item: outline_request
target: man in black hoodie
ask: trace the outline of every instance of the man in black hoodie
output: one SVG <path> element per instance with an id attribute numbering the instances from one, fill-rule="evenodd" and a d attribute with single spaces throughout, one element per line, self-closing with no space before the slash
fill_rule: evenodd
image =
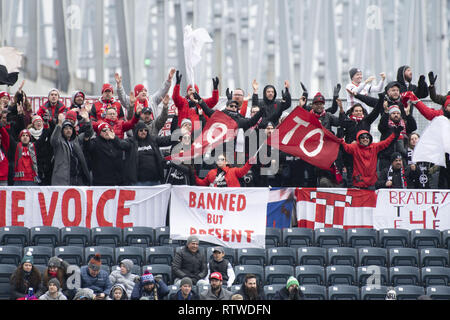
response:
<path id="1" fill-rule="evenodd" d="M 426 98 L 429 94 L 428 87 L 425 81 L 425 76 L 423 75 L 420 76 L 417 86 L 412 83 L 412 71 L 410 67 L 406 65 L 399 67 L 397 74 L 397 81 L 400 85 L 400 92 L 402 93 L 408 91 L 412 91 L 420 99 Z"/>
<path id="2" fill-rule="evenodd" d="M 409 180 L 407 176 L 409 175 L 409 169 L 405 174 L 405 169 L 403 163 L 402 155 L 398 152 L 394 152 L 391 156 L 391 164 L 388 168 L 384 168 L 380 173 L 376 185 L 376 189 L 382 188 L 405 189 L 407 188 L 407 181 Z"/>

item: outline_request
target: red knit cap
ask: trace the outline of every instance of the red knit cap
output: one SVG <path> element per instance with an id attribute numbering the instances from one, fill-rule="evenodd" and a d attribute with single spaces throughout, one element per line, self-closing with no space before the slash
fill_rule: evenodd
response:
<path id="1" fill-rule="evenodd" d="M 323 95 L 319 92 L 314 96 L 312 103 L 313 103 L 313 104 L 318 102 L 325 103 L 325 99 Z"/>
<path id="2" fill-rule="evenodd" d="M 105 127 L 110 129 L 111 130 L 112 130 L 111 126 L 107 123 L 105 122 L 103 122 L 99 124 L 98 127 L 98 132 L 101 132 Z"/>
<path id="3" fill-rule="evenodd" d="M 101 93 L 102 93 L 103 95 L 104 91 L 109 90 L 113 93 L 114 93 L 113 86 L 110 84 L 107 83 L 103 85 Z"/>
<path id="4" fill-rule="evenodd" d="M 90 260 L 88 264 L 88 267 L 91 269 L 96 270 L 100 270 L 100 268 L 102 264 L 101 259 L 101 255 L 98 253 L 96 253 Z"/>
<path id="5" fill-rule="evenodd" d="M 142 92 L 145 88 L 144 86 L 145 85 L 139 84 L 135 86 L 134 91 L 135 97 L 137 97 L 141 91 Z"/>
<path id="6" fill-rule="evenodd" d="M 446 100 L 444 104 L 444 108 L 446 108 L 450 103 L 450 96 L 449 94 L 446 98 Z"/>
<path id="7" fill-rule="evenodd" d="M 71 110 L 69 110 L 66 114 L 65 118 L 66 120 L 70 120 L 75 122 L 77 119 L 77 113 L 75 111 Z"/>
<path id="8" fill-rule="evenodd" d="M 5 91 L 1 91 L 3 92 L 0 92 L 0 99 L 6 96 L 7 97 L 9 98 L 7 99 L 11 99 L 9 93 Z"/>

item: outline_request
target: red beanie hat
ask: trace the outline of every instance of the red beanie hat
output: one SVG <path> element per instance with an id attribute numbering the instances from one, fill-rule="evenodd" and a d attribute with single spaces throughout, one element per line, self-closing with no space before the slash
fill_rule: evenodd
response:
<path id="1" fill-rule="evenodd" d="M 28 129 L 24 129 L 20 132 L 19 136 L 19 140 L 21 139 L 22 135 L 26 133 L 27 134 L 31 137 L 31 134 Z"/>
<path id="2" fill-rule="evenodd" d="M 74 111 L 73 110 L 69 110 L 66 114 L 66 115 L 65 119 L 68 120 L 74 121 L 74 123 L 77 119 L 77 113 Z"/>
<path id="3" fill-rule="evenodd" d="M 101 132 L 105 127 L 110 129 L 111 130 L 112 130 L 111 126 L 107 123 L 105 122 L 103 122 L 99 124 L 98 127 L 98 132 Z"/>
<path id="4" fill-rule="evenodd" d="M 8 92 L 4 91 L 0 92 L 0 99 L 6 96 L 9 98 L 7 99 L 11 99 L 11 98 Z"/>
<path id="5" fill-rule="evenodd" d="M 199 89 L 196 83 L 194 86 L 194 87 L 197 93 L 199 93 Z M 191 87 L 192 89 L 192 85 L 188 85 L 187 90 L 187 94 L 189 91 Z"/>
<path id="6" fill-rule="evenodd" d="M 314 96 L 312 103 L 313 103 L 313 104 L 317 102 L 320 102 L 325 103 L 325 99 L 323 95 L 319 92 Z"/>
<path id="7" fill-rule="evenodd" d="M 449 94 L 446 98 L 446 100 L 444 104 L 444 108 L 446 108 L 450 103 L 450 96 Z"/>
<path id="8" fill-rule="evenodd" d="M 135 86 L 134 91 L 135 96 L 136 98 L 139 94 L 139 93 L 143 91 L 143 89 L 145 89 L 144 85 L 140 84 L 139 84 Z"/>
<path id="9" fill-rule="evenodd" d="M 113 86 L 110 84 L 107 83 L 103 85 L 101 93 L 102 93 L 103 95 L 104 91 L 109 90 L 113 93 L 114 93 Z"/>
<path id="10" fill-rule="evenodd" d="M 32 118 L 32 126 L 36 121 L 40 120 L 43 121 L 42 117 L 38 115 L 34 115 Z"/>

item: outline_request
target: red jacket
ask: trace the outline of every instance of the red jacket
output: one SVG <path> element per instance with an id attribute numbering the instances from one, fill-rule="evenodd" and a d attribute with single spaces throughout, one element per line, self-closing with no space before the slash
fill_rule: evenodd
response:
<path id="1" fill-rule="evenodd" d="M 395 140 L 395 134 L 393 133 L 386 139 L 377 143 L 371 143 L 368 147 L 362 146 L 359 142 L 359 136 L 365 133 L 370 134 L 368 131 L 362 130 L 357 133 L 356 141 L 350 144 L 345 143 L 343 139 L 341 143 L 346 152 L 353 156 L 353 185 L 356 187 L 366 188 L 374 185 L 378 179 L 376 170 L 377 168 L 378 153 L 389 146 L 391 142 Z"/>
<path id="2" fill-rule="evenodd" d="M 7 155 L 9 148 L 10 144 L 9 135 L 5 127 L 1 127 L 0 130 L 1 138 L 0 159 L 0 181 L 3 181 L 8 180 L 8 164 L 9 166 Z"/>
<path id="3" fill-rule="evenodd" d="M 112 105 L 116 107 L 117 111 L 117 115 L 119 120 L 123 120 L 124 118 L 124 113 L 121 104 L 113 98 L 113 99 L 108 101 L 99 99 L 93 104 L 91 109 L 90 116 L 91 120 L 98 121 L 103 120 L 106 110 L 107 107 Z"/>
<path id="4" fill-rule="evenodd" d="M 30 142 L 27 147 L 23 146 L 21 142 L 19 142 L 16 149 L 15 158 L 15 167 L 14 165 L 15 172 L 14 181 L 34 181 L 34 179 L 37 175 L 37 167 L 36 154 L 34 144 Z"/>
<path id="5" fill-rule="evenodd" d="M 440 110 L 430 108 L 423 103 L 422 101 L 418 101 L 415 106 L 419 111 L 427 120 L 431 120 L 436 117 L 444 115 L 444 113 L 442 109 L 438 109 Z"/>
<path id="6" fill-rule="evenodd" d="M 125 132 L 129 130 L 134 128 L 134 126 L 138 123 L 139 119 L 135 114 L 130 121 L 118 120 L 120 119 L 113 121 L 114 120 L 103 119 L 97 122 L 93 122 L 93 128 L 97 134 L 99 134 L 98 130 L 98 126 L 103 122 L 107 123 L 112 127 L 115 134 L 119 139 L 124 139 L 124 136 Z"/>
<path id="7" fill-rule="evenodd" d="M 252 165 L 247 162 L 244 166 L 240 168 L 234 167 L 232 168 L 227 166 L 222 169 L 225 173 L 225 177 L 224 178 L 226 183 L 226 187 L 241 187 L 240 183 L 238 179 L 241 178 L 251 169 Z M 205 178 L 201 179 L 195 176 L 197 186 L 209 186 L 216 187 L 215 178 L 216 180 L 218 168 L 209 171 Z"/>
<path id="8" fill-rule="evenodd" d="M 64 104 L 59 101 L 58 101 L 56 105 L 51 105 L 49 101 L 47 101 L 44 105 L 40 106 L 39 111 L 38 109 L 37 115 L 43 117 L 47 110 L 49 110 L 50 116 L 49 121 L 52 121 L 53 119 L 57 120 L 60 113 L 66 113 L 68 109 Z"/>
<path id="9" fill-rule="evenodd" d="M 175 85 L 173 92 L 172 99 L 174 103 L 178 110 L 178 126 L 181 126 L 182 119 L 189 118 L 192 123 L 192 130 L 194 131 L 200 128 L 199 123 L 199 117 L 197 113 L 194 109 L 190 109 L 188 101 L 185 97 L 180 97 L 180 84 Z M 217 104 L 219 100 L 219 94 L 218 90 L 213 90 L 212 97 L 207 99 L 203 99 L 203 100 L 209 108 L 213 108 Z M 197 103 L 197 109 L 201 109 L 201 108 Z M 208 117 L 204 115 L 207 121 Z M 190 87 L 189 85 L 188 91 Z"/>

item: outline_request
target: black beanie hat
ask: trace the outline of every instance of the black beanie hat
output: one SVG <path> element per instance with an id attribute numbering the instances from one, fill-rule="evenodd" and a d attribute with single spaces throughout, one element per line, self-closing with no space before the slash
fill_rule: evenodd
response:
<path id="1" fill-rule="evenodd" d="M 361 72 L 363 72 L 359 69 L 357 68 L 353 68 L 349 70 L 350 79 L 352 79 L 356 73 Z"/>

